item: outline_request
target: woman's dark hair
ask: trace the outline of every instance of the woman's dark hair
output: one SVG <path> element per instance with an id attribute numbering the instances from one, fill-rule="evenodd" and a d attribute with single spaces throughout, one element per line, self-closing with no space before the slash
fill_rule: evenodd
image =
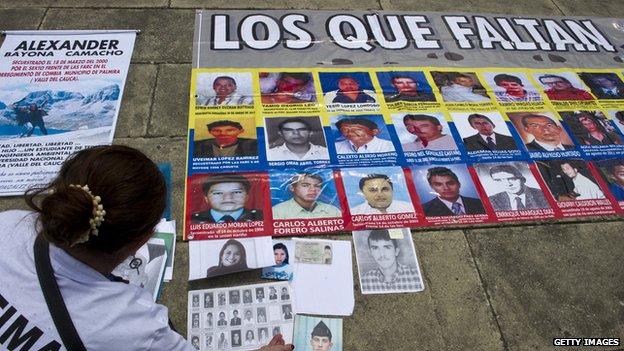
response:
<path id="1" fill-rule="evenodd" d="M 245 248 L 242 243 L 234 239 L 230 239 L 224 244 L 219 253 L 219 261 L 218 266 L 234 270 L 243 269 L 247 269 L 246 256 L 246 252 Z M 239 262 L 232 266 L 228 267 L 224 267 L 222 263 L 222 258 L 226 248 L 231 245 L 236 246 L 241 254 L 241 258 Z"/>
<path id="2" fill-rule="evenodd" d="M 88 186 L 93 195 L 101 197 L 101 204 L 106 212 L 104 220 L 98 228 L 98 236 L 91 234 L 88 241 L 80 245 L 92 250 L 108 253 L 113 253 L 132 242 L 140 240 L 152 231 L 161 218 L 166 204 L 166 187 L 164 177 L 156 165 L 144 153 L 126 146 L 113 145 L 109 146 L 99 146 L 79 151 L 70 156 L 63 164 L 57 177 L 45 187 L 27 190 L 25 199 L 28 206 L 39 214 L 40 234 L 51 243 L 68 246 L 73 244 L 91 228 L 89 221 L 93 216 L 94 205 L 93 198 L 84 190 L 70 185 Z"/>
<path id="3" fill-rule="evenodd" d="M 289 264 L 289 255 L 287 247 L 282 243 L 278 243 L 273 246 L 273 248 L 274 252 L 275 250 L 280 249 L 284 251 L 286 255 L 286 257 L 282 264 Z"/>

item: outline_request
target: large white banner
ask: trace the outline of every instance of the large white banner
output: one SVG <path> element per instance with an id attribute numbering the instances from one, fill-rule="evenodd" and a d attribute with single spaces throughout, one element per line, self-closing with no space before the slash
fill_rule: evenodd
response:
<path id="1" fill-rule="evenodd" d="M 47 183 L 54 177 L 63 161 L 73 152 L 91 146 L 111 143 L 112 141 L 126 78 L 137 31 L 7 31 L 5 40 L 0 50 L 0 196 L 19 195 L 29 188 Z"/>

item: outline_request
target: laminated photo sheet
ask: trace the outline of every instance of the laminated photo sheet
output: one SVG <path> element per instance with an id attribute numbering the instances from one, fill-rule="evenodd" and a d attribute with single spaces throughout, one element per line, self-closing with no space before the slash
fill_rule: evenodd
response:
<path id="1" fill-rule="evenodd" d="M 259 237 L 255 238 L 244 238 L 234 239 L 191 241 L 189 244 L 189 280 L 211 277 L 253 269 L 266 267 L 274 265 L 273 245 L 271 237 Z"/>
<path id="2" fill-rule="evenodd" d="M 167 259 L 167 253 L 165 240 L 158 238 L 151 238 L 147 243 L 140 248 L 134 255 L 130 256 L 110 273 L 126 280 L 131 284 L 147 289 L 153 297 L 154 301 L 157 299 L 160 288 Z"/>
<path id="3" fill-rule="evenodd" d="M 382 229 L 359 231 L 354 231 L 353 236 L 361 290 L 362 294 L 376 294 L 418 292 L 424 290 L 424 283 L 420 269 L 411 234 L 409 228 L 399 228 L 395 229 Z M 390 279 L 386 279 L 389 275 Z"/>
<path id="4" fill-rule="evenodd" d="M 295 251 L 297 251 L 297 245 L 305 244 L 308 249 L 315 244 L 322 246 L 322 256 L 316 261 L 313 253 L 305 252 L 299 257 L 294 257 L 292 288 L 298 294 L 294 302 L 296 312 L 319 315 L 331 315 L 348 316 L 353 313 L 354 301 L 351 245 L 350 241 L 319 240 L 301 239 L 292 239 L 295 244 Z M 326 246 L 330 246 L 331 254 L 327 255 Z M 297 252 L 292 256 L 297 256 Z M 300 262 L 305 261 L 310 263 Z"/>
<path id="5" fill-rule="evenodd" d="M 295 327 L 293 339 L 293 344 L 296 350 L 311 350 L 315 351 L 320 350 L 343 351 L 343 322 L 341 318 L 313 317 L 314 316 L 297 315 L 295 319 Z"/>
<path id="6" fill-rule="evenodd" d="M 251 285 L 223 288 L 188 291 L 188 339 L 197 350 L 256 350 L 267 344 L 274 335 L 281 333 L 286 343 L 292 343 L 293 325 L 295 314 L 292 303 L 294 296 L 290 285 L 286 282 L 275 282 L 275 283 Z"/>
<path id="7" fill-rule="evenodd" d="M 176 220 L 166 220 L 164 217 L 156 227 L 154 236 L 165 240 L 167 251 L 167 259 L 165 269 L 164 278 L 163 278 L 165 282 L 172 280 L 173 274 L 173 270 L 175 254 L 176 240 Z"/>

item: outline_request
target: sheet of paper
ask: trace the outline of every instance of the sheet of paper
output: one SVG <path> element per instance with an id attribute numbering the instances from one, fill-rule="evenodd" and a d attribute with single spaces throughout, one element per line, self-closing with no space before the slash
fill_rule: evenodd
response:
<path id="1" fill-rule="evenodd" d="M 189 241 L 189 280 L 211 277 L 253 269 L 271 266 L 275 264 L 273 250 L 273 245 L 271 237 L 267 236 L 263 237 L 215 240 Z"/>
<path id="2" fill-rule="evenodd" d="M 330 264 L 296 263 L 293 268 L 294 274 L 292 285 L 296 295 L 294 302 L 296 313 L 302 313 L 322 315 L 333 315 L 348 316 L 353 313 L 354 303 L 353 275 L 352 268 L 351 241 L 314 240 L 294 238 L 295 246 L 297 241 L 317 243 L 327 244 L 332 248 Z"/>

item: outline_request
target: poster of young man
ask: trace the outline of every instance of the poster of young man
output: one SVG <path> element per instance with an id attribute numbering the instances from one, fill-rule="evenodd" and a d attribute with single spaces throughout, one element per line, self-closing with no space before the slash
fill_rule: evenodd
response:
<path id="1" fill-rule="evenodd" d="M 254 103 L 252 74 L 248 72 L 203 72 L 196 75 L 195 94 L 195 107 L 199 109 L 205 108 L 209 108 L 212 113 L 219 113 L 220 110 L 227 111 L 237 110 L 241 111 L 248 110 L 253 110 Z"/>
<path id="2" fill-rule="evenodd" d="M 618 158 L 620 159 L 611 159 L 596 161 L 595 164 L 598 167 L 600 175 L 607 187 L 609 192 L 605 194 L 607 197 L 612 196 L 614 201 L 618 204 L 618 208 L 621 213 L 624 209 L 624 159 Z"/>
<path id="3" fill-rule="evenodd" d="M 583 72 L 578 74 L 581 79 L 590 90 L 591 92 L 598 100 L 599 105 L 603 108 L 620 108 L 624 99 L 624 83 L 618 74 L 612 71 L 604 70 L 589 71 L 583 70 Z"/>
<path id="4" fill-rule="evenodd" d="M 418 110 L 434 108 L 439 108 L 440 104 L 438 103 L 423 71 L 389 71 L 387 72 L 377 72 L 376 74 L 383 93 L 386 104 L 389 109 L 402 110 Z"/>
<path id="5" fill-rule="evenodd" d="M 624 155 L 624 138 L 614 124 L 599 110 L 597 111 L 575 111 L 559 112 L 564 122 L 568 127 L 580 148 L 585 154 L 591 158 L 596 157 L 615 157 Z"/>
<path id="6" fill-rule="evenodd" d="M 317 170 L 309 169 L 298 171 L 275 171 L 270 173 L 272 216 L 273 220 L 272 224 L 274 235 L 280 235 L 284 236 L 320 234 L 344 230 L 344 223 L 339 196 L 334 178 L 339 175 L 331 170 Z"/>
<path id="7" fill-rule="evenodd" d="M 423 113 L 406 113 L 394 114 L 391 116 L 396 133 L 400 142 L 406 164 L 418 164 L 434 162 L 446 163 L 458 161 L 462 158 L 451 129 L 445 118 L 444 114 L 439 112 L 427 112 Z"/>
<path id="8" fill-rule="evenodd" d="M 397 149 L 393 140 L 396 140 L 394 133 L 386 124 L 387 122 L 382 115 L 335 115 L 330 117 L 331 129 L 331 137 L 329 142 L 333 144 L 338 164 L 345 166 L 357 166 L 364 167 L 380 165 L 390 165 L 397 164 Z"/>
<path id="9" fill-rule="evenodd" d="M 540 84 L 544 94 L 547 96 L 551 104 L 557 109 L 569 109 L 573 108 L 584 109 L 594 109 L 598 107 L 594 96 L 592 96 L 579 78 L 574 72 L 568 71 L 545 71 L 543 72 L 537 72 L 533 73 L 534 79 Z"/>
<path id="10" fill-rule="evenodd" d="M 524 154 L 518 146 L 521 142 L 517 134 L 511 132 L 506 122 L 498 111 L 488 111 L 479 112 L 465 113 L 461 112 L 457 113 L 452 112 L 451 114 L 456 128 L 461 137 L 463 146 L 467 154 L 468 159 L 476 161 L 509 160 L 519 159 L 523 158 Z"/>
<path id="11" fill-rule="evenodd" d="M 441 95 L 443 100 L 448 107 L 460 111 L 468 111 L 478 107 L 483 107 L 492 106 L 491 98 L 475 72 L 445 71 L 430 71 L 431 75 Z"/>
<path id="12" fill-rule="evenodd" d="M 563 217 L 592 216 L 609 215 L 615 213 L 614 204 L 606 197 L 604 189 L 606 186 L 596 171 L 592 163 L 579 159 L 564 159 L 562 160 L 544 160 L 536 161 L 537 168 L 548 189 L 556 201 L 556 206 L 560 210 Z"/>
<path id="13" fill-rule="evenodd" d="M 255 120 L 253 115 L 243 116 L 196 118 L 194 128 L 189 135 L 193 137 L 193 142 L 189 147 L 189 153 L 193 157 L 189 157 L 190 169 L 193 172 L 231 171 L 244 169 L 255 170 L 262 168 L 260 164 L 259 147 L 263 154 L 262 144 L 258 139 Z"/>
<path id="14" fill-rule="evenodd" d="M 331 113 L 340 112 L 372 112 L 379 111 L 380 107 L 377 94 L 373 86 L 371 78 L 368 72 L 320 72 L 319 77 L 322 88 L 324 101 L 327 111 Z"/>
<path id="15" fill-rule="evenodd" d="M 340 171 L 351 216 L 350 221 L 346 221 L 345 227 L 355 230 L 359 229 L 409 227 L 415 226 L 418 222 L 411 197 L 413 190 L 409 188 L 402 167 L 377 167 L 364 169 L 356 168 L 347 168 Z"/>
<path id="16" fill-rule="evenodd" d="M 490 218 L 480 192 L 474 184 L 474 172 L 464 164 L 452 164 L 450 165 L 434 165 L 418 166 L 411 168 L 412 176 L 419 199 L 421 208 L 417 211 L 424 214 L 426 223 L 432 225 L 465 224 L 490 222 Z"/>
<path id="17" fill-rule="evenodd" d="M 196 174 L 188 177 L 185 216 L 185 240 L 200 239 L 215 239 L 245 236 L 255 236 L 270 235 L 270 226 L 265 226 L 265 220 L 269 218 L 270 204 L 263 200 L 269 198 L 269 189 L 267 173 L 220 173 L 218 174 Z"/>
<path id="18" fill-rule="evenodd" d="M 264 114 L 281 114 L 306 113 L 318 113 L 320 105 L 317 102 L 317 98 L 314 78 L 312 73 L 308 71 L 266 71 L 259 72 L 260 98 Z"/>
<path id="19" fill-rule="evenodd" d="M 380 294 L 395 293 L 418 292 L 424 290 L 424 284 L 421 274 L 410 230 L 407 228 L 379 229 L 352 232 L 355 249 L 362 294 Z"/>
<path id="20" fill-rule="evenodd" d="M 497 101 L 507 110 L 514 109 L 518 107 L 523 109 L 532 108 L 542 109 L 544 105 L 542 97 L 538 91 L 525 73 L 513 71 L 491 71 L 483 73 L 484 78 Z"/>
<path id="21" fill-rule="evenodd" d="M 297 117 L 265 117 L 266 149 L 267 158 L 270 167 L 305 167 L 329 164 L 330 160 L 327 143 L 320 118 L 317 116 L 299 116 Z"/>
<path id="22" fill-rule="evenodd" d="M 480 163 L 473 166 L 487 195 L 489 202 L 495 213 L 497 220 L 502 221 L 536 220 L 553 218 L 555 214 L 551 207 L 553 200 L 544 189 L 533 173 L 537 171 L 533 164 L 520 161 L 501 163 Z"/>
<path id="23" fill-rule="evenodd" d="M 112 142 L 136 34 L 134 30 L 113 31 L 31 31 L 7 32 L 0 50 L 0 196 L 23 194 L 26 189 L 47 184 L 56 174 L 64 160 L 74 152 L 91 146 L 108 144 Z"/>
<path id="24" fill-rule="evenodd" d="M 515 128 L 531 158 L 537 159 L 542 158 L 553 158 L 581 157 L 581 153 L 577 149 L 569 135 L 559 119 L 553 113 L 547 112 L 520 112 L 518 113 L 508 113 L 507 115 Z"/>

